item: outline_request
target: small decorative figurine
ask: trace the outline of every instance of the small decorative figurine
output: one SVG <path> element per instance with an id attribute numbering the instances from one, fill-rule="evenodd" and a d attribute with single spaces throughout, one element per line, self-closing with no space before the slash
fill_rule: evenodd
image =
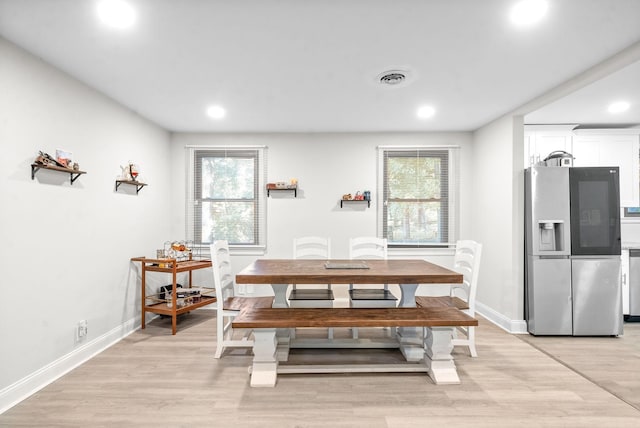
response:
<path id="1" fill-rule="evenodd" d="M 131 180 L 136 181 L 139 174 L 139 169 L 138 165 L 137 165 L 131 161 L 129 161 L 129 171 L 131 178 Z"/>
<path id="2" fill-rule="evenodd" d="M 120 166 L 121 170 L 121 180 L 130 181 L 137 181 L 139 174 L 139 166 L 132 161 L 129 161 L 128 164 Z"/>

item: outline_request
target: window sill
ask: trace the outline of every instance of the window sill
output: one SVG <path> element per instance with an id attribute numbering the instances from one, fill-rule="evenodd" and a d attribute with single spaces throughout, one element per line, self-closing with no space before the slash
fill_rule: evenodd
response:
<path id="1" fill-rule="evenodd" d="M 245 256 L 243 255 L 252 256 L 262 256 L 266 254 L 266 247 L 257 245 L 258 246 L 238 246 L 230 245 L 230 249 L 231 255 L 238 255 Z"/>
<path id="2" fill-rule="evenodd" d="M 455 249 L 453 246 L 448 248 L 438 247 L 428 248 L 430 247 L 414 248 L 388 248 L 388 254 L 389 258 L 408 258 L 430 256 L 451 256 L 455 254 Z"/>
<path id="3" fill-rule="evenodd" d="M 231 255 L 248 256 L 264 256 L 266 253 L 266 247 L 257 245 L 255 246 L 249 246 L 229 245 L 230 253 Z M 210 250 L 209 245 L 203 245 L 200 250 L 203 255 L 210 258 Z"/>

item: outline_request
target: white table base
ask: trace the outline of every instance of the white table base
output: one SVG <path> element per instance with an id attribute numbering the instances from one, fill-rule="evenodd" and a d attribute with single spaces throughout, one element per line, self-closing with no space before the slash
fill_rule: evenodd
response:
<path id="1" fill-rule="evenodd" d="M 415 362 L 423 360 L 425 356 L 424 349 L 423 338 L 421 328 L 413 327 L 403 327 L 397 329 L 397 333 L 400 344 L 400 349 L 405 358 L 409 361 Z M 419 284 L 402 284 L 400 287 L 401 295 L 398 307 L 416 307 L 415 294 Z"/>
<path id="2" fill-rule="evenodd" d="M 271 284 L 272 288 L 274 292 L 274 301 L 272 305 L 273 308 L 288 308 L 289 306 L 287 299 L 286 292 L 289 284 Z"/>

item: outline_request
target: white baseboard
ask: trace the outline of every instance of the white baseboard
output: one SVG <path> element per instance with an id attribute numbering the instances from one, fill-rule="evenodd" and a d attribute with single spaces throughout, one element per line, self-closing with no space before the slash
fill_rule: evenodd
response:
<path id="1" fill-rule="evenodd" d="M 476 301 L 476 312 L 499 327 L 508 332 L 514 334 L 528 334 L 526 320 L 513 320 L 496 311 L 488 306 L 485 305 L 480 302 Z"/>
<path id="2" fill-rule="evenodd" d="M 140 318 L 130 320 L 67 354 L 35 372 L 0 391 L 0 415 L 4 412 L 82 364 L 127 336 L 136 330 L 140 328 Z"/>

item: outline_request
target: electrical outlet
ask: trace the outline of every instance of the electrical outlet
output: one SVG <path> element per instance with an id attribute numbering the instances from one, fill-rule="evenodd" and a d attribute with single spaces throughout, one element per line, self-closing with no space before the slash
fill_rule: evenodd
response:
<path id="1" fill-rule="evenodd" d="M 83 340 L 87 335 L 88 333 L 88 327 L 87 320 L 82 320 L 78 322 L 76 330 L 76 340 L 79 341 Z"/>

